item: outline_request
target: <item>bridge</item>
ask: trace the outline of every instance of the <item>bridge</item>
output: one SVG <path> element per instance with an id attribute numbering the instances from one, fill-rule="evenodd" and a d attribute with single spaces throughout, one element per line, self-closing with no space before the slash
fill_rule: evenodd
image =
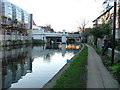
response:
<path id="1" fill-rule="evenodd" d="M 45 32 L 40 30 L 33 30 L 32 33 L 32 38 L 35 39 L 40 39 L 46 41 L 44 42 L 49 42 L 53 41 L 57 43 L 63 42 L 61 43 L 66 43 L 66 40 L 69 39 L 73 39 L 79 41 L 80 41 L 80 34 L 69 33 L 65 33 L 65 31 L 64 31 L 60 33 L 52 32 L 53 33 L 49 32 Z"/>

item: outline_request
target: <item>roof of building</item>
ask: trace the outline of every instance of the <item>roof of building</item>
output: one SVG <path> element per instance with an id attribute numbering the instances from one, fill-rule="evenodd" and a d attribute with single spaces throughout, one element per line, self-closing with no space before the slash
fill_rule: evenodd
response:
<path id="1" fill-rule="evenodd" d="M 107 10 L 94 20 L 92 22 L 96 21 L 96 19 L 98 19 L 102 16 L 104 15 L 111 10 L 114 6 L 111 7 Z"/>

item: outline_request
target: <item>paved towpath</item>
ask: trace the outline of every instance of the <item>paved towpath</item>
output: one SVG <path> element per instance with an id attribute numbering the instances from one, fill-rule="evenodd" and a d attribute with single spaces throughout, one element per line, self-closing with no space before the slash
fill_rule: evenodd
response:
<path id="1" fill-rule="evenodd" d="M 88 70 L 88 74 L 87 79 L 88 77 L 87 84 L 87 88 L 102 88 L 106 89 L 109 88 L 113 88 L 120 89 L 119 84 L 118 83 L 108 71 L 103 64 L 101 58 L 100 57 L 91 46 L 87 45 L 88 47 L 88 64 L 87 68 Z"/>

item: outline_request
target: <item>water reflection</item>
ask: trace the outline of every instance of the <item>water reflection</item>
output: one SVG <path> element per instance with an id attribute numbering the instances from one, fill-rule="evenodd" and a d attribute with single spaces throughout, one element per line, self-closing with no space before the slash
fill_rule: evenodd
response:
<path id="1" fill-rule="evenodd" d="M 20 78 L 21 80 L 21 77 L 26 75 L 29 71 L 30 74 L 32 71 L 32 61 L 31 56 L 32 58 L 31 53 L 31 48 L 32 50 L 31 46 L 27 47 L 21 47 L 23 48 L 17 47 L 13 47 L 15 48 L 11 47 L 3 48 L 2 51 L 3 56 L 2 59 L 2 77 L 3 75 L 2 80 L 2 86 L 3 88 L 7 88 L 11 87 L 12 82 L 13 83 L 17 83 Z M 29 49 L 29 53 L 28 51 Z"/>
<path id="2" fill-rule="evenodd" d="M 78 52 L 78 49 L 73 51 L 72 49 L 71 51 L 70 47 L 68 48 L 66 44 L 62 44 L 60 45 L 53 45 L 35 46 L 31 46 L 15 47 L 11 47 L 1 48 L 2 56 L 1 54 L 2 62 L 2 88 L 6 88 L 7 89 L 11 87 L 12 88 L 40 88 L 49 80 L 63 67 L 66 62 L 66 59 L 71 58 L 73 57 L 76 52 Z M 29 83 L 30 82 L 32 83 Z M 34 83 L 36 84 L 33 84 Z"/>

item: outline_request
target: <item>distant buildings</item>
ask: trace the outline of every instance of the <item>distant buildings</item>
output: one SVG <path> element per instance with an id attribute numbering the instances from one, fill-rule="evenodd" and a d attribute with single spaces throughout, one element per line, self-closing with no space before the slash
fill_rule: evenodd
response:
<path id="1" fill-rule="evenodd" d="M 53 29 L 52 29 L 50 25 L 46 26 L 36 26 L 35 22 L 33 20 L 32 33 L 32 39 L 41 40 L 47 41 L 46 40 L 46 36 L 44 36 L 48 33 L 49 35 L 51 33 L 52 34 L 56 34 Z"/>
<path id="2" fill-rule="evenodd" d="M 54 30 L 49 26 L 39 26 L 46 32 L 54 32 Z"/>

